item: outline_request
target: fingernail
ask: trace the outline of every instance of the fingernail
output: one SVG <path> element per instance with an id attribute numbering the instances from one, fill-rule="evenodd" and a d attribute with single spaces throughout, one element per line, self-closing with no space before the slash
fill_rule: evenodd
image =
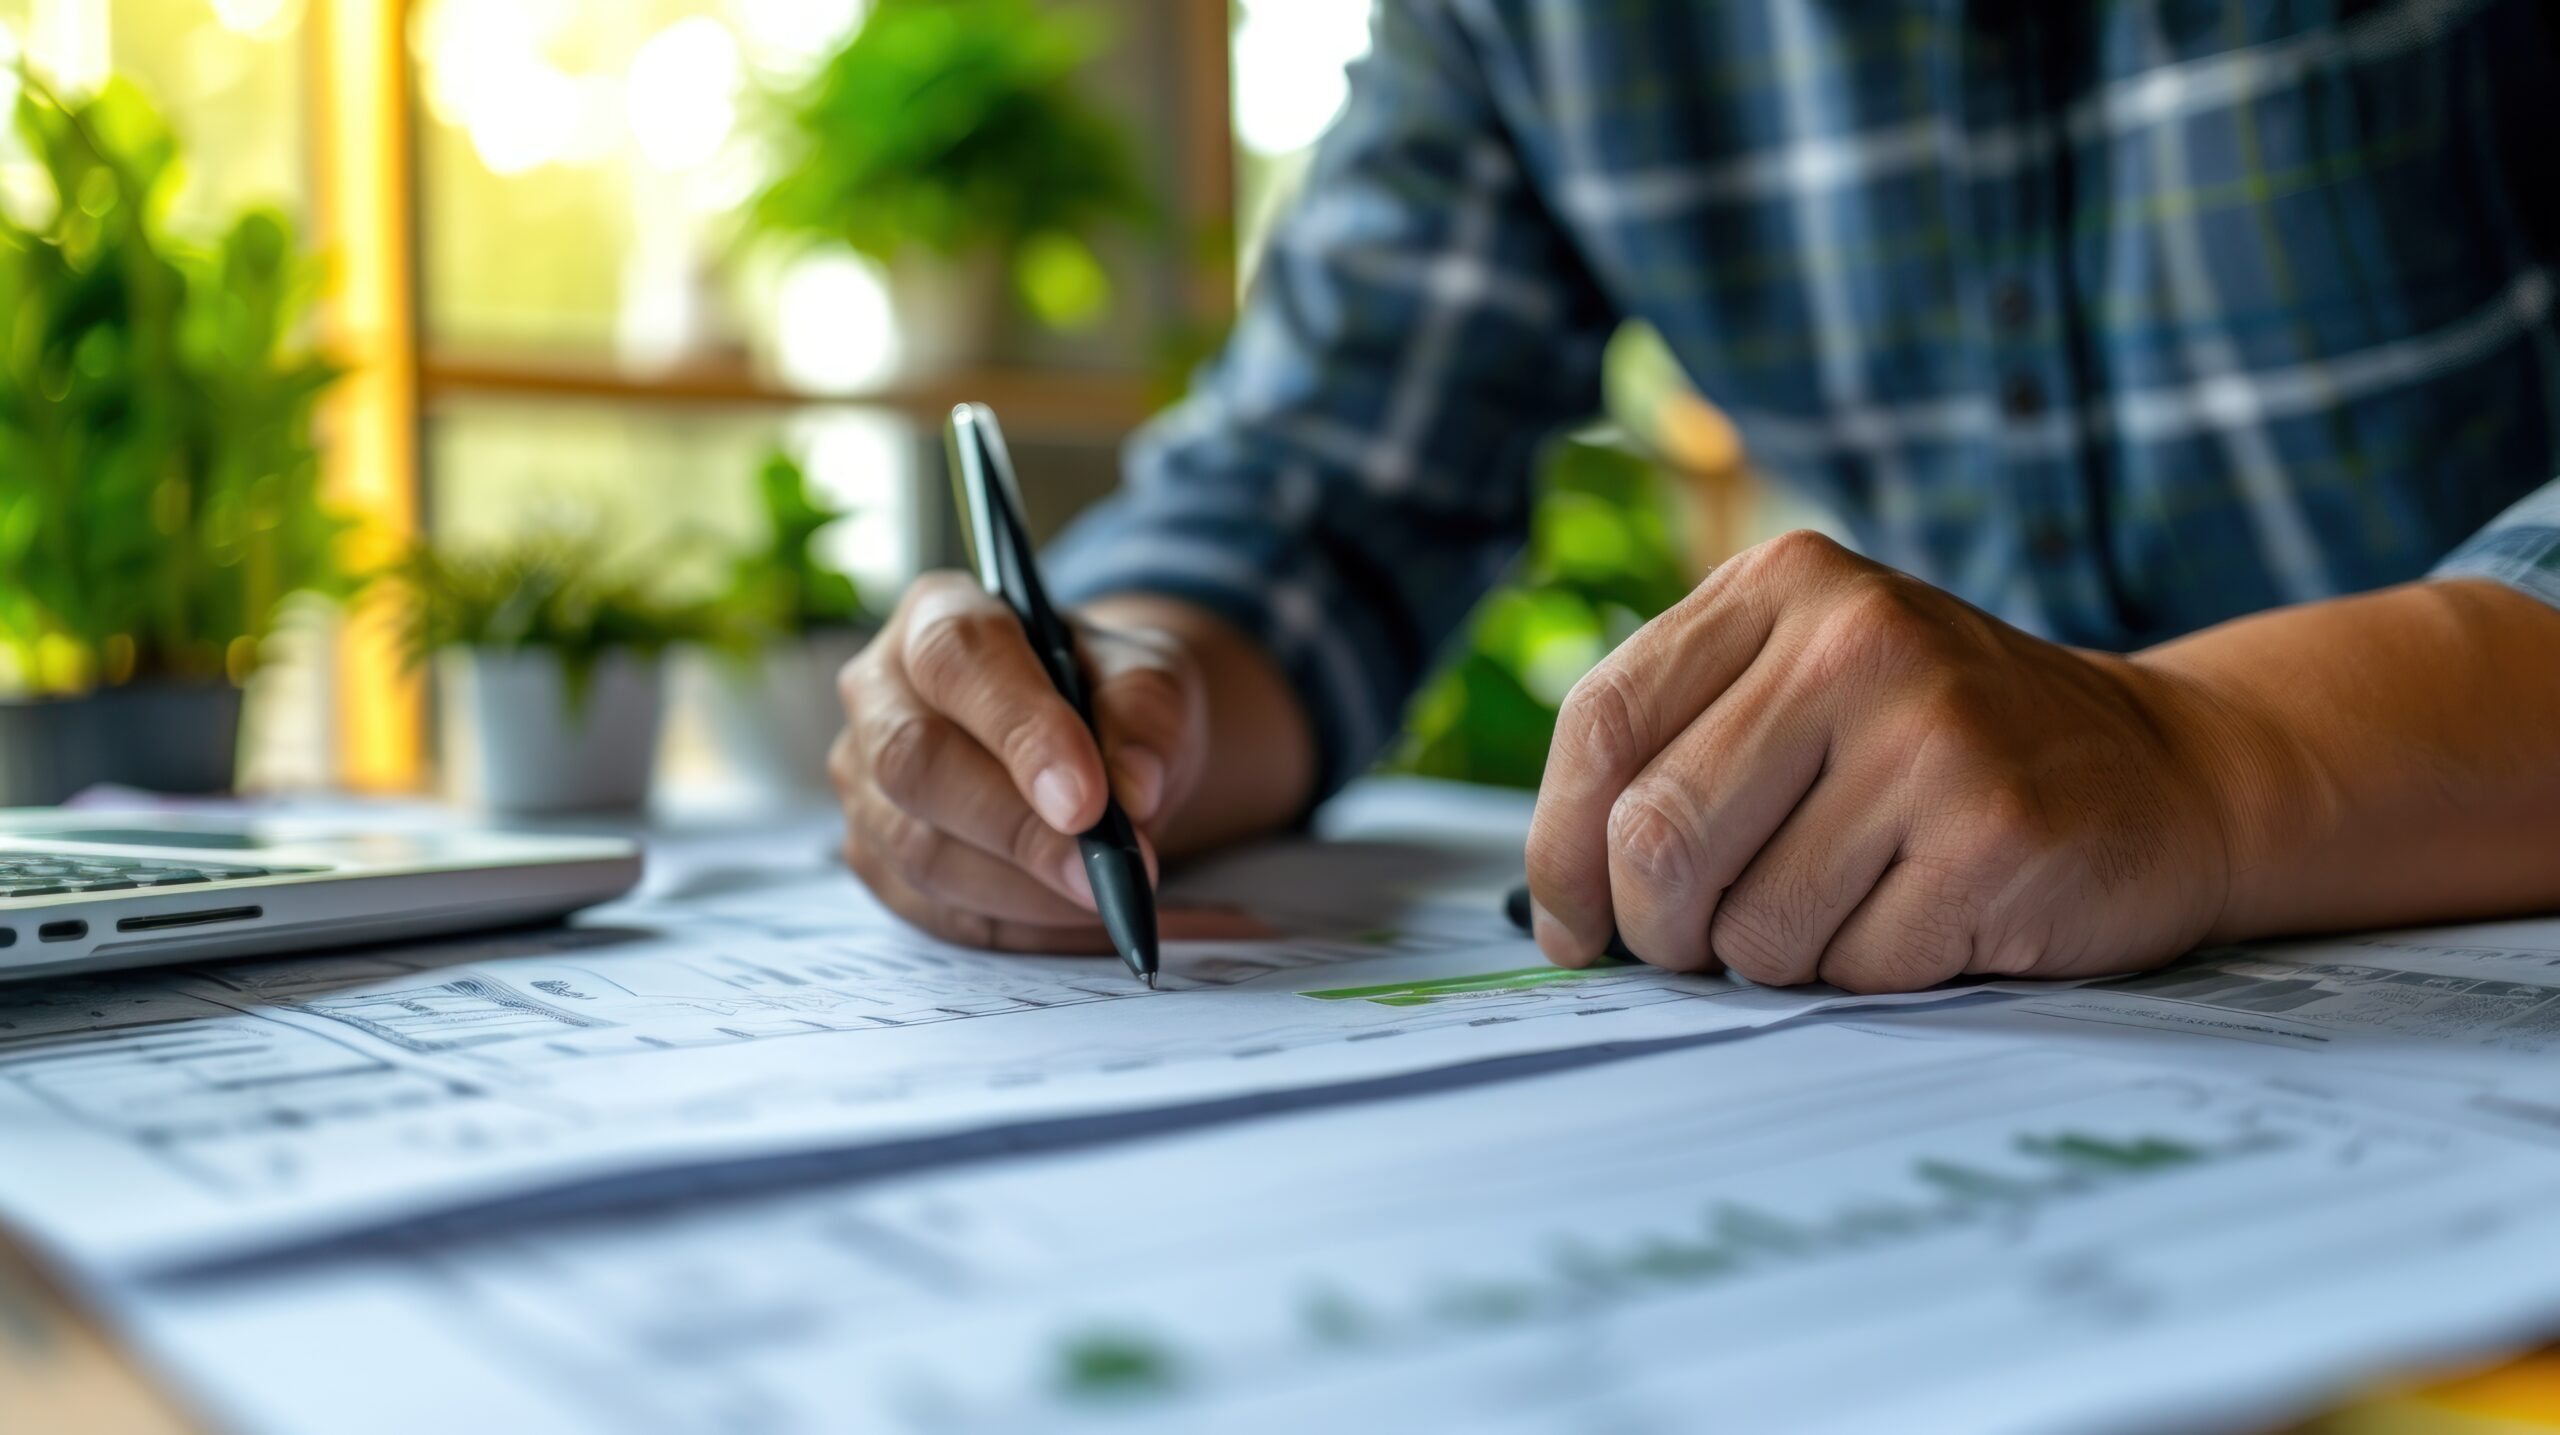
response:
<path id="1" fill-rule="evenodd" d="M 1071 854 L 1063 859 L 1060 871 L 1062 885 L 1070 897 L 1089 910 L 1096 907 L 1089 876 L 1079 854 Z"/>
<path id="2" fill-rule="evenodd" d="M 1142 747 L 1123 748 L 1116 758 L 1122 795 L 1128 815 L 1135 821 L 1147 821 L 1153 818 L 1162 799 L 1164 783 L 1164 763 L 1154 752 Z"/>
<path id="3" fill-rule="evenodd" d="M 1078 830 L 1076 825 L 1081 805 L 1081 786 L 1074 773 L 1064 765 L 1046 768 L 1036 776 L 1032 788 L 1032 799 L 1035 809 L 1048 824 L 1061 832 L 1072 833 Z"/>

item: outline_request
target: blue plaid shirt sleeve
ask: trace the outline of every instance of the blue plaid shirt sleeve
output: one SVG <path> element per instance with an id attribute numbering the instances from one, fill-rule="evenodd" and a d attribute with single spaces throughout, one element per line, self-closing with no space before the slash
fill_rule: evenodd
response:
<path id="1" fill-rule="evenodd" d="M 2560 479 L 2555 479 L 2517 502 L 2447 556 L 2435 568 L 2432 576 L 2481 578 L 2505 584 L 2560 608 Z"/>
<path id="2" fill-rule="evenodd" d="M 1272 235 L 1234 335 L 1191 397 L 1132 441 L 1124 490 L 1076 523 L 1048 555 L 1052 586 L 1070 602 L 1126 591 L 1172 594 L 1223 615 L 1274 655 L 1307 708 L 1320 750 L 1320 795 L 1362 771 L 1393 737 L 1404 702 L 1475 601 L 1496 582 L 1525 539 L 1534 455 L 1562 426 L 1598 411 L 1600 357 L 1612 320 L 1587 269 L 1533 189 L 1496 113 L 1495 87 L 1518 79 L 1480 64 L 1466 37 L 1434 6 L 1379 6 L 1371 55 L 1354 68 L 1351 100 L 1318 151 L 1298 202 Z"/>

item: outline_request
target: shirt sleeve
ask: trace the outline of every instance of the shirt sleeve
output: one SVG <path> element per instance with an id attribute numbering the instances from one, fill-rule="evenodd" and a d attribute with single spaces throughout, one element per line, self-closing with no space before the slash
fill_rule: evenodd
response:
<path id="1" fill-rule="evenodd" d="M 1320 796 L 1364 770 L 1394 736 L 1402 707 L 1441 646 L 1516 554 L 1527 534 L 1532 461 L 1548 438 L 1599 408 L 1600 353 L 1613 323 L 1585 266 L 1533 188 L 1467 37 L 1434 6 L 1391 0 L 1377 8 L 1371 54 L 1353 69 L 1350 101 L 1318 150 L 1295 205 L 1273 232 L 1236 329 L 1189 399 L 1142 431 L 1129 448 L 1125 489 L 1071 527 L 1047 560 L 1053 586 L 1069 601 L 1128 591 L 1173 594 L 1221 614 L 1263 645 L 1283 669 L 1311 716 L 1320 752 Z"/>
<path id="2" fill-rule="evenodd" d="M 2560 608 L 2560 479 L 2553 480 L 2517 502 L 2438 563 L 2431 576 L 2487 579 L 2510 586 Z"/>

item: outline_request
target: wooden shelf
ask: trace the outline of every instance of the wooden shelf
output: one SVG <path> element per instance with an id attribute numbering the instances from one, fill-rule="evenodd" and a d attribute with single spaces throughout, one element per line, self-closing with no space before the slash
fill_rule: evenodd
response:
<path id="1" fill-rule="evenodd" d="M 1134 428 L 1160 406 L 1154 384 L 1145 376 L 1093 371 L 1002 368 L 963 371 L 843 393 L 816 393 L 782 385 L 742 364 L 699 364 L 639 374 L 606 364 L 429 354 L 421 362 L 420 383 L 423 400 L 432 409 L 458 400 L 505 399 L 651 406 L 779 408 L 838 405 L 895 409 L 921 422 L 939 422 L 957 402 L 978 401 L 992 405 L 1009 426 L 1028 434 L 1118 436 Z"/>

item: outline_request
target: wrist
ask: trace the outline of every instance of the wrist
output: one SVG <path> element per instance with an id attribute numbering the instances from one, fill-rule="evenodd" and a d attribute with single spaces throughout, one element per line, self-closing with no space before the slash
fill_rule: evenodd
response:
<path id="1" fill-rule="evenodd" d="M 2332 803 L 2315 763 L 2268 702 L 2207 662 L 2193 662 L 2181 643 L 2129 656 L 2125 663 L 2135 676 L 2136 699 L 2168 747 L 2172 764 L 2193 778 L 2219 842 L 2221 900 L 2203 930 L 2201 941 L 2226 941 L 2268 935 L 2282 924 L 2275 914 L 2287 908 L 2280 892 L 2289 879 L 2290 855 L 2311 848 Z"/>

